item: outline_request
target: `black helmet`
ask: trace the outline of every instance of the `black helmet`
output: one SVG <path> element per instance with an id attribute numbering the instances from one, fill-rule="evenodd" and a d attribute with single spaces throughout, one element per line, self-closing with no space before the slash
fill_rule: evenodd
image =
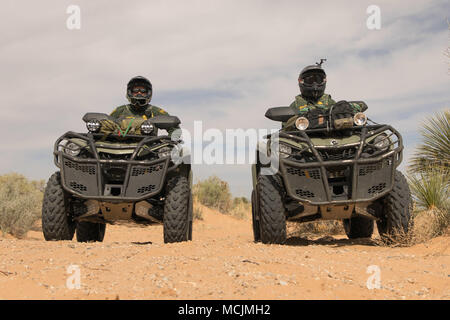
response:
<path id="1" fill-rule="evenodd" d="M 147 105 L 151 101 L 152 95 L 152 85 L 150 81 L 146 78 L 141 76 L 136 76 L 129 81 L 127 85 L 127 92 L 126 96 L 132 106 L 138 109 Z M 138 86 L 142 86 L 147 90 L 141 93 L 141 95 L 136 97 L 133 96 L 133 89 Z"/>
<path id="2" fill-rule="evenodd" d="M 324 94 L 326 85 L 326 74 L 321 65 L 327 59 L 321 59 L 320 63 L 316 63 L 315 65 L 311 65 L 304 68 L 301 72 L 298 79 L 299 83 L 300 90 L 303 97 L 307 99 L 311 99 L 316 100 L 320 98 Z"/>

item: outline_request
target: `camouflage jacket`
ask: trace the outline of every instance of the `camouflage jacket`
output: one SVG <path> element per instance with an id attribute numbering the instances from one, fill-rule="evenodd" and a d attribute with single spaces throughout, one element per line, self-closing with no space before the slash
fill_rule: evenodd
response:
<path id="1" fill-rule="evenodd" d="M 126 117 L 139 117 L 146 118 L 145 114 L 152 114 L 152 116 L 163 115 L 168 115 L 168 113 L 164 110 L 156 106 L 150 105 L 148 105 L 146 109 L 144 111 L 138 112 L 137 112 L 132 109 L 130 104 L 126 104 L 128 105 L 123 105 L 116 108 L 110 115 L 115 118 Z"/>
<path id="2" fill-rule="evenodd" d="M 130 104 L 126 104 L 128 105 L 123 105 L 118 107 L 112 111 L 111 116 L 117 119 L 120 118 L 141 118 L 145 120 L 147 119 L 147 115 L 151 114 L 151 117 L 162 115 L 170 115 L 166 111 L 161 108 L 149 104 L 143 111 L 137 112 L 132 109 Z M 180 128 L 178 127 L 167 130 L 170 136 L 176 128 Z"/>
<path id="3" fill-rule="evenodd" d="M 294 101 L 289 105 L 294 111 L 297 115 L 301 115 L 306 113 L 309 111 L 316 109 L 328 110 L 332 105 L 336 104 L 336 101 L 333 100 L 329 94 L 323 94 L 317 101 L 313 101 L 307 100 L 300 95 L 296 96 Z M 354 113 L 366 111 L 367 107 L 364 103 L 360 103 L 350 102 L 350 104 L 353 109 Z M 288 122 L 282 122 L 282 128 L 286 127 Z M 296 118 L 299 116 L 294 116 Z M 290 120 L 294 118 L 293 116 Z"/>
<path id="4" fill-rule="evenodd" d="M 327 94 L 323 94 L 317 101 L 313 101 L 307 100 L 300 95 L 296 96 L 294 101 L 290 104 L 290 107 L 298 114 L 302 114 L 307 112 L 313 109 L 319 108 L 323 109 L 327 109 L 332 105 L 336 103 L 331 97 L 331 95 Z"/>
<path id="5" fill-rule="evenodd" d="M 337 103 L 330 97 L 332 96 L 328 94 L 324 94 L 316 101 L 309 101 L 305 99 L 300 95 L 295 97 L 295 101 L 291 103 L 290 107 L 298 114 L 303 114 L 309 111 L 317 108 L 325 110 Z M 357 103 L 350 102 L 350 106 L 351 105 L 355 113 L 364 111 L 363 106 Z"/>

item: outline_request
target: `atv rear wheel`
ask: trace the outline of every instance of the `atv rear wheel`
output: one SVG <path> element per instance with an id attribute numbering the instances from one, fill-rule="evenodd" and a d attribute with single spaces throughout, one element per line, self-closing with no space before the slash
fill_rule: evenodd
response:
<path id="1" fill-rule="evenodd" d="M 263 243 L 282 244 L 286 242 L 286 226 L 285 209 L 282 202 L 283 186 L 279 177 L 277 176 L 260 175 L 258 178 L 257 188 L 258 188 L 259 215 L 260 219 L 259 223 L 261 240 Z"/>
<path id="2" fill-rule="evenodd" d="M 394 178 L 394 185 L 392 191 L 381 200 L 382 207 L 377 225 L 380 236 L 385 240 L 392 241 L 404 236 L 409 232 L 411 225 L 411 214 L 410 210 L 411 200 L 411 193 L 406 179 L 400 171 L 396 170 Z"/>
<path id="3" fill-rule="evenodd" d="M 257 196 L 255 190 L 252 190 L 251 198 L 252 212 L 252 223 L 254 239 L 255 242 L 260 242 L 261 240 L 261 235 L 259 219 L 258 214 L 258 205 Z"/>
<path id="4" fill-rule="evenodd" d="M 104 238 L 106 228 L 106 224 L 99 223 L 95 223 L 82 221 L 77 223 L 76 230 L 76 237 L 78 242 L 102 242 Z"/>
<path id="5" fill-rule="evenodd" d="M 374 228 L 374 221 L 366 218 L 358 217 L 354 217 L 350 219 L 344 219 L 343 222 L 344 229 L 349 239 L 364 238 L 369 238 L 372 236 Z"/>
<path id="6" fill-rule="evenodd" d="M 185 176 L 175 176 L 170 178 L 167 184 L 167 192 L 165 201 L 163 222 L 164 228 L 164 242 L 169 243 L 187 241 L 189 238 L 189 210 L 190 190 L 188 180 Z"/>
<path id="7" fill-rule="evenodd" d="M 45 240 L 72 240 L 75 230 L 75 222 L 70 218 L 67 203 L 67 197 L 61 185 L 61 181 L 60 172 L 55 172 L 49 179 L 45 189 L 42 208 L 42 228 Z"/>

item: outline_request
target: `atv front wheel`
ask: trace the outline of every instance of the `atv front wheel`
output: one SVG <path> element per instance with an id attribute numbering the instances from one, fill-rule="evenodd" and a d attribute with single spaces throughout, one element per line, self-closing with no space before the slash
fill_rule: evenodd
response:
<path id="1" fill-rule="evenodd" d="M 45 189 L 42 208 L 42 228 L 45 240 L 72 240 L 75 230 L 75 222 L 68 216 L 67 201 L 66 196 L 61 184 L 60 172 L 55 172 L 49 179 Z"/>
<path id="2" fill-rule="evenodd" d="M 261 241 L 266 244 L 272 243 L 273 244 L 283 244 L 286 240 L 286 226 L 285 209 L 282 200 L 283 186 L 278 176 L 259 175 L 257 184 L 258 192 L 259 212 L 260 222 L 259 220 Z"/>
<path id="3" fill-rule="evenodd" d="M 410 213 L 411 196 L 409 186 L 406 179 L 402 173 L 396 170 L 394 178 L 394 185 L 391 192 L 381 200 L 382 206 L 381 214 L 377 223 L 378 230 L 381 237 L 386 240 L 394 240 L 407 234 L 411 226 L 411 211 Z"/>
<path id="4" fill-rule="evenodd" d="M 349 239 L 364 238 L 369 238 L 372 236 L 374 228 L 374 221 L 366 218 L 358 217 L 354 217 L 349 219 L 344 219 L 343 222 L 344 229 Z"/>
<path id="5" fill-rule="evenodd" d="M 175 176 L 170 178 L 167 184 L 167 192 L 165 201 L 163 222 L 164 228 L 164 242 L 169 243 L 187 241 L 191 237 L 189 234 L 189 208 L 190 192 L 188 180 L 185 176 Z"/>
<path id="6" fill-rule="evenodd" d="M 106 224 L 98 223 L 86 222 L 78 222 L 76 228 L 76 237 L 78 242 L 102 242 L 104 238 L 106 228 Z"/>

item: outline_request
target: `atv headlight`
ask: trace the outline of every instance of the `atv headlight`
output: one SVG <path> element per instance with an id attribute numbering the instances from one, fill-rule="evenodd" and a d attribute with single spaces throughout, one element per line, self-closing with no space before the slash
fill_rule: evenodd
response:
<path id="1" fill-rule="evenodd" d="M 171 154 L 171 148 L 167 147 L 163 147 L 158 150 L 158 157 L 161 158 L 169 157 Z"/>
<path id="2" fill-rule="evenodd" d="M 280 142 L 279 147 L 279 155 L 281 158 L 285 158 L 289 157 L 292 152 L 292 148 L 289 146 L 285 144 L 281 144 Z"/>
<path id="3" fill-rule="evenodd" d="M 71 156 L 76 156 L 80 153 L 81 149 L 78 145 L 72 142 L 70 142 L 65 145 L 64 150 L 65 153 Z"/>
<path id="4" fill-rule="evenodd" d="M 295 122 L 295 125 L 298 130 L 302 130 L 302 131 L 307 129 L 309 125 L 309 120 L 307 118 L 303 117 L 299 117 Z"/>
<path id="5" fill-rule="evenodd" d="M 154 125 L 151 123 L 147 121 L 144 121 L 141 125 L 141 133 L 146 134 L 151 134 L 154 129 Z"/>
<path id="6" fill-rule="evenodd" d="M 98 132 L 100 130 L 101 124 L 99 121 L 94 119 L 95 120 L 91 120 L 87 122 L 86 121 L 86 126 L 89 132 L 93 132 L 91 133 Z"/>
<path id="7" fill-rule="evenodd" d="M 362 126 L 366 124 L 367 122 L 367 117 L 364 113 L 360 112 L 359 112 L 354 115 L 353 120 L 356 126 Z"/>
<path id="8" fill-rule="evenodd" d="M 381 134 L 374 138 L 374 146 L 383 151 L 386 151 L 391 143 L 391 142 L 389 138 L 385 133 L 381 133 Z"/>

